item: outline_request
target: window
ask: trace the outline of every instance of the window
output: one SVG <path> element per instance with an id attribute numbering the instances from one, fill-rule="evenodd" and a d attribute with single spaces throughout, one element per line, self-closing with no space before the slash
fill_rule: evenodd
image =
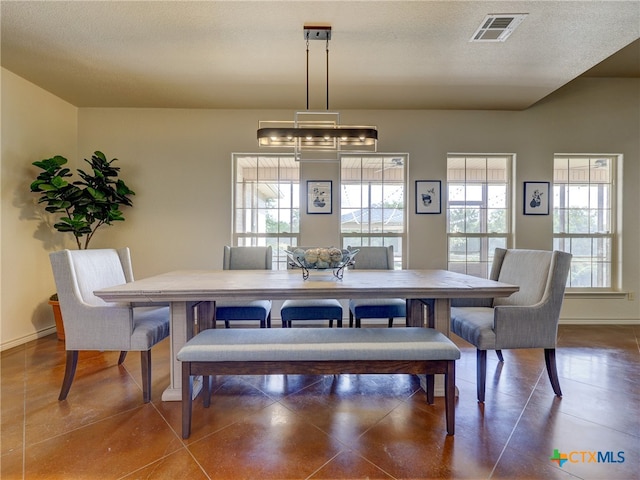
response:
<path id="1" fill-rule="evenodd" d="M 511 172 L 513 155 L 472 155 L 450 154 L 447 159 L 447 226 L 448 248 L 448 270 L 488 278 L 495 248 L 506 248 L 511 239 Z"/>
<path id="2" fill-rule="evenodd" d="M 370 155 L 366 156 L 348 155 L 341 155 L 341 235 L 343 248 L 350 246 L 383 246 L 394 245 L 395 268 L 403 268 L 403 247 L 406 235 L 406 213 L 405 209 L 406 181 L 406 168 L 408 156 L 404 155 Z"/>
<path id="3" fill-rule="evenodd" d="M 297 245 L 299 236 L 299 163 L 295 161 L 293 156 L 281 155 L 256 155 L 234 154 L 234 190 L 233 229 L 234 243 L 239 246 L 272 246 L 274 257 L 273 261 L 274 269 L 286 269 L 286 256 L 281 252 L 289 245 Z"/>
<path id="4" fill-rule="evenodd" d="M 572 253 L 573 257 L 568 287 L 579 288 L 613 288 L 613 266 L 615 238 L 615 175 L 616 155 L 570 155 L 556 154 L 554 158 L 553 217 L 553 245 L 555 249 Z"/>

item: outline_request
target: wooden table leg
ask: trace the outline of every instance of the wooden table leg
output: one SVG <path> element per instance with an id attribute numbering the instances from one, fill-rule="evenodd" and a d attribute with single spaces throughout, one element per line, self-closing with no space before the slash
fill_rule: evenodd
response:
<path id="1" fill-rule="evenodd" d="M 449 298 L 438 298 L 433 300 L 433 312 L 429 312 L 431 307 L 420 299 L 407 299 L 407 326 L 418 327 L 429 327 L 434 328 L 449 337 L 450 333 L 450 322 L 451 302 Z"/>
<path id="2" fill-rule="evenodd" d="M 164 391 L 162 395 L 162 401 L 181 401 L 182 383 L 182 371 L 181 362 L 176 357 L 178 352 L 188 339 L 192 338 L 195 332 L 196 303 L 192 302 L 171 302 L 170 307 L 170 384 Z M 195 397 L 202 387 L 201 383 L 194 380 L 193 391 Z"/>
<path id="3" fill-rule="evenodd" d="M 434 328 L 442 333 L 448 337 L 450 336 L 451 308 L 451 300 L 448 298 L 439 298 L 435 299 L 434 312 Z"/>
<path id="4" fill-rule="evenodd" d="M 406 320 L 406 325 L 410 327 L 426 327 L 425 318 L 425 306 L 423 302 L 419 299 L 407 299 L 406 304 L 407 302 L 406 311 L 407 315 Z"/>
<path id="5" fill-rule="evenodd" d="M 433 304 L 433 311 L 431 315 L 427 315 L 429 306 L 419 299 L 415 299 L 407 300 L 407 326 L 420 327 L 429 327 L 434 328 L 448 337 L 450 336 L 451 300 L 448 298 L 436 298 Z M 435 376 L 435 395 L 440 397 L 444 396 L 445 387 L 444 376 L 440 374 Z M 426 390 L 426 377 L 421 376 L 421 386 Z"/>

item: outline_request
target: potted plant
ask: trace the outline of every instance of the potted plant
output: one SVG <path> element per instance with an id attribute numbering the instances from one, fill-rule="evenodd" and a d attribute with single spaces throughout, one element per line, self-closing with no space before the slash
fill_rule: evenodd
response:
<path id="1" fill-rule="evenodd" d="M 72 233 L 79 249 L 87 249 L 97 229 L 104 225 L 110 225 L 114 222 L 125 221 L 120 206 L 132 206 L 131 196 L 136 194 L 118 176 L 119 168 L 112 165 L 117 159 L 108 160 L 102 152 L 96 150 L 90 160 L 83 160 L 91 166 L 91 171 L 77 170 L 79 180 L 72 181 L 72 171 L 66 167 L 67 159 L 59 155 L 46 159 L 34 162 L 33 165 L 41 169 L 35 181 L 31 183 L 30 190 L 39 195 L 38 203 L 44 204 L 44 208 L 48 212 L 61 215 L 54 227 L 57 231 Z M 48 302 L 53 305 L 58 338 L 64 341 L 64 332 L 57 302 L 57 296 L 53 295 Z"/>

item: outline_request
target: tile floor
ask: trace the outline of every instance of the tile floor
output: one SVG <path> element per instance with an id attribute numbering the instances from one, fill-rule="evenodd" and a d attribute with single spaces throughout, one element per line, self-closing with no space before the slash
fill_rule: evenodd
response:
<path id="1" fill-rule="evenodd" d="M 564 398 L 555 398 L 546 376 L 542 350 L 505 351 L 505 363 L 500 366 L 494 354 L 489 354 L 486 404 L 475 402 L 475 349 L 457 339 L 463 353 L 457 364 L 457 382 L 460 392 L 456 407 L 456 436 L 446 437 L 442 397 L 429 407 L 415 377 L 399 375 L 281 376 L 217 377 L 211 408 L 206 410 L 196 401 L 192 438 L 182 441 L 180 402 L 161 402 L 162 389 L 168 384 L 168 341 L 153 349 L 153 402 L 145 405 L 141 399 L 139 355 L 130 353 L 123 367 L 117 367 L 117 353 L 81 353 L 76 379 L 66 401 L 56 401 L 64 369 L 64 346 L 53 335 L 1 353 L 1 479 L 13 479 L 347 479 L 430 479 L 434 478 L 501 479 L 638 479 L 640 462 L 640 326 L 560 326 L 558 356 L 559 372 Z M 561 467 L 550 459 L 556 449 L 570 459 Z"/>

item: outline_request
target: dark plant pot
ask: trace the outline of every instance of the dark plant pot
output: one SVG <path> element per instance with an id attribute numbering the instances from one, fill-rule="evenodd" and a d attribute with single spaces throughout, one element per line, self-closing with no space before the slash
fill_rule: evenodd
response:
<path id="1" fill-rule="evenodd" d="M 64 326 L 60 306 L 58 300 L 49 300 L 49 304 L 51 305 L 53 310 L 56 328 L 57 336 L 58 340 L 63 341 L 65 340 Z"/>

